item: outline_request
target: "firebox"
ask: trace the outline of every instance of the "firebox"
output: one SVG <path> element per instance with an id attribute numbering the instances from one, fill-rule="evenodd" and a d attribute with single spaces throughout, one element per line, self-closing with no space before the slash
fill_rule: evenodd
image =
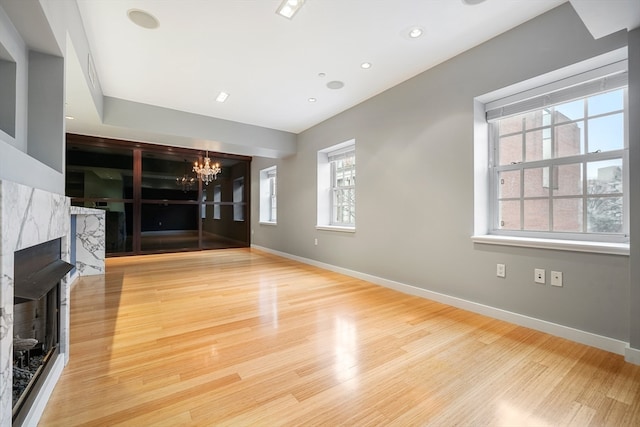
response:
<path id="1" fill-rule="evenodd" d="M 59 351 L 60 329 L 60 280 L 74 267 L 61 259 L 61 239 L 55 239 L 14 253 L 14 279 L 13 378 L 13 425 L 21 425 L 23 419 L 49 370 Z"/>

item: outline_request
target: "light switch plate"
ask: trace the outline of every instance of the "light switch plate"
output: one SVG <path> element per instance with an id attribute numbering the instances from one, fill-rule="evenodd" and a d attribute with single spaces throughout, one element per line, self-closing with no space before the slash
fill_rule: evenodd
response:
<path id="1" fill-rule="evenodd" d="M 563 285 L 563 276 L 562 272 L 556 271 L 551 271 L 551 285 L 553 286 L 562 287 Z"/>
<path id="2" fill-rule="evenodd" d="M 504 278 L 506 277 L 506 268 L 505 264 L 497 264 L 497 266 L 496 273 L 497 277 Z"/>

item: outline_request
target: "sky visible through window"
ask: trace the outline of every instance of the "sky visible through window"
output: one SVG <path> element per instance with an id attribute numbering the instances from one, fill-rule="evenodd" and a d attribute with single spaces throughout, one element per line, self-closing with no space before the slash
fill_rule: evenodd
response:
<path id="1" fill-rule="evenodd" d="M 618 150 L 624 148 L 624 123 L 623 112 L 593 119 L 589 119 L 589 133 L 588 138 L 589 152 Z M 614 111 L 620 111 L 624 109 L 623 89 L 607 92 L 587 98 L 587 109 L 589 117 Z M 581 135 L 584 135 L 584 100 L 579 100 L 555 106 L 555 110 L 563 114 L 571 120 L 577 120 L 576 125 L 581 129 Z M 598 168 L 588 168 L 589 175 L 587 179 L 596 179 L 597 169 L 608 166 L 620 166 L 620 160 L 598 161 Z"/>

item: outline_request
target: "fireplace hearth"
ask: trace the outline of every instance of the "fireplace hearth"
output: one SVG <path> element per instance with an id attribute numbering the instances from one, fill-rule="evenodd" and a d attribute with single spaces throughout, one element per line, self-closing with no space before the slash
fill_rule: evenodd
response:
<path id="1" fill-rule="evenodd" d="M 50 362 L 59 354 L 60 330 L 60 280 L 74 267 L 61 259 L 61 239 L 55 239 L 15 252 L 14 257 L 14 314 L 12 412 L 12 420 L 14 424 L 21 425 L 28 410 L 33 403 L 33 398 L 41 387 L 47 373 L 51 369 Z"/>

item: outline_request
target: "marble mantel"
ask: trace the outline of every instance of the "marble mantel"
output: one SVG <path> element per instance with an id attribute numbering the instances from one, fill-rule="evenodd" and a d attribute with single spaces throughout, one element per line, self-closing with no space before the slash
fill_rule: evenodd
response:
<path id="1" fill-rule="evenodd" d="M 13 311 L 14 283 L 14 252 L 55 239 L 61 239 L 61 259 L 77 266 L 74 276 L 67 275 L 60 283 L 60 351 L 53 368 L 38 396 L 37 400 L 29 413 L 28 424 L 36 424 L 44 408 L 52 390 L 69 358 L 69 341 L 68 337 L 70 284 L 75 276 L 105 274 L 105 211 L 80 207 L 71 207 L 68 197 L 4 180 L 0 180 L 0 427 L 11 426 L 12 422 Z M 74 260 L 71 259 L 71 248 L 74 244 Z M 72 217 L 75 223 L 72 228 Z M 72 236 L 71 228 L 75 230 Z"/>

